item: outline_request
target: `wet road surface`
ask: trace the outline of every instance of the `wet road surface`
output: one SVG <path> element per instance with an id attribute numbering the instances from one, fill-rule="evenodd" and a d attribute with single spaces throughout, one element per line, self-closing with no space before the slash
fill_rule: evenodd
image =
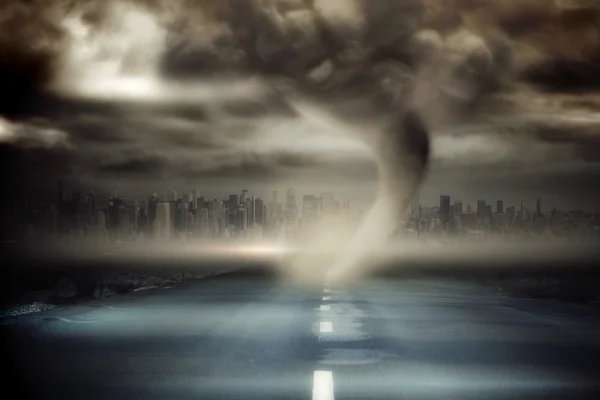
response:
<path id="1" fill-rule="evenodd" d="M 348 287 L 324 284 L 306 288 L 265 276 L 238 275 L 234 273 L 163 289 L 157 289 L 60 308 L 7 320 L 0 329 L 6 339 L 13 376 L 6 375 L 7 383 L 21 390 L 20 396 L 43 399 L 366 399 L 499 399 L 600 398 L 600 318 L 592 307 L 512 298 L 474 284 L 448 280 L 372 279 Z"/>

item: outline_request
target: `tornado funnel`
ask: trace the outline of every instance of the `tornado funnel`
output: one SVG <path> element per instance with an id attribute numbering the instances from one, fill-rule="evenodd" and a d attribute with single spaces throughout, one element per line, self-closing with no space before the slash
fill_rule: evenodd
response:
<path id="1" fill-rule="evenodd" d="M 407 111 L 384 126 L 382 131 L 375 135 L 375 139 L 371 143 L 378 167 L 379 183 L 377 198 L 356 232 L 347 245 L 342 248 L 328 274 L 327 279 L 336 280 L 350 277 L 360 273 L 364 257 L 386 242 L 393 233 L 397 231 L 403 214 L 418 190 L 426 171 L 429 154 L 429 140 L 427 131 L 423 122 L 419 115 L 413 111 Z"/>
<path id="2" fill-rule="evenodd" d="M 407 110 L 399 111 L 396 116 L 390 117 L 390 113 L 382 114 L 353 105 L 340 112 L 341 108 L 333 109 L 320 107 L 319 110 L 298 102 L 294 105 L 299 112 L 325 128 L 341 130 L 363 141 L 371 148 L 378 167 L 379 185 L 375 201 L 356 229 L 349 233 L 346 226 L 333 224 L 329 221 L 323 223 L 314 231 L 305 253 L 297 254 L 285 261 L 283 267 L 285 271 L 307 276 L 322 277 L 328 280 L 341 280 L 357 276 L 364 272 L 366 257 L 388 241 L 391 236 L 398 230 L 403 214 L 417 192 L 426 172 L 430 150 L 428 132 L 418 112 Z M 364 118 L 365 115 L 376 116 L 373 118 Z"/>

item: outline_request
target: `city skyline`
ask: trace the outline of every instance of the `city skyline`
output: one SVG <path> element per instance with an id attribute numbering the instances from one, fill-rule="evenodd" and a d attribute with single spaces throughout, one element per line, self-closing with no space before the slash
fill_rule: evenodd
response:
<path id="1" fill-rule="evenodd" d="M 286 235 L 300 228 L 318 223 L 323 216 L 342 213 L 359 219 L 365 210 L 355 204 L 352 199 L 339 199 L 333 191 L 319 194 L 300 194 L 292 186 L 283 191 L 272 189 L 269 197 L 256 196 L 246 185 L 223 197 L 206 194 L 198 186 L 183 192 L 168 184 L 168 193 L 153 192 L 143 197 L 127 197 L 116 192 L 104 199 L 92 190 L 82 191 L 75 187 L 69 187 L 60 179 L 56 183 L 55 202 L 33 201 L 13 204 L 2 209 L 4 221 L 3 234 L 8 238 L 35 232 L 52 236 L 61 235 L 80 236 L 102 241 L 137 236 L 167 241 L 179 237 L 259 238 Z M 598 214 L 590 214 L 580 210 L 558 210 L 539 198 L 530 203 L 523 201 L 513 204 L 500 199 L 478 199 L 473 205 L 446 194 L 440 194 L 437 204 L 424 203 L 418 192 L 398 223 L 406 223 L 418 231 L 457 233 L 468 229 L 477 231 L 495 229 L 539 230 L 544 226 L 554 226 L 556 218 L 573 213 L 580 218 L 590 218 L 591 223 L 597 223 Z"/>

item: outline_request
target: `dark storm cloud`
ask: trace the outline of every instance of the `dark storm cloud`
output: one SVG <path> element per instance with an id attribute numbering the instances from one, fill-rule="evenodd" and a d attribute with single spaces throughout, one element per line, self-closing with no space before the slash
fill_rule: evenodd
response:
<path id="1" fill-rule="evenodd" d="M 0 9 L 0 87 L 2 91 L 0 98 L 0 114 L 7 116 L 17 116 L 21 114 L 21 105 L 38 95 L 51 80 L 54 76 L 60 52 L 64 42 L 64 33 L 57 25 L 54 16 L 55 8 L 53 2 L 17 0 L 3 3 Z"/>
<path id="2" fill-rule="evenodd" d="M 335 114 L 344 121 L 354 121 L 379 113 L 395 114 L 408 104 L 421 111 L 434 131 L 469 120 L 483 120 L 492 132 L 504 129 L 496 123 L 501 118 L 512 120 L 514 110 L 535 102 L 510 103 L 503 109 L 491 107 L 492 120 L 482 113 L 485 105 L 497 101 L 496 94 L 515 89 L 515 80 L 522 79 L 548 90 L 550 95 L 599 91 L 597 62 L 600 58 L 600 21 L 597 3 L 582 1 L 514 0 L 414 0 L 210 1 L 173 2 L 165 1 L 33 1 L 17 0 L 0 9 L 0 116 L 21 125 L 9 144 L 26 160 L 22 147 L 33 148 L 39 159 L 51 162 L 56 152 L 67 152 L 64 161 L 73 169 L 92 178 L 124 175 L 124 171 L 137 179 L 141 177 L 186 175 L 192 178 L 212 177 L 232 179 L 278 177 L 298 171 L 328 170 L 341 177 L 373 179 L 372 164 L 354 166 L 344 171 L 317 159 L 295 159 L 289 155 L 274 156 L 268 152 L 247 155 L 248 139 L 261 135 L 261 121 L 272 116 L 301 119 L 288 105 L 286 94 L 243 99 L 178 102 L 179 88 L 161 100 L 135 103 L 115 96 L 106 98 L 63 93 L 52 84 L 66 72 L 71 33 L 61 22 L 72 16 L 91 32 L 86 39 L 91 41 L 115 29 L 115 4 L 134 4 L 151 13 L 166 32 L 157 67 L 160 80 L 190 84 L 211 77 L 259 76 L 272 85 L 275 78 L 285 77 L 294 90 L 326 105 L 352 99 L 365 99 L 366 106 Z M 552 121 L 547 124 L 525 124 L 503 139 L 517 143 L 506 147 L 506 153 L 478 157 L 469 155 L 470 147 L 454 156 L 449 145 L 435 156 L 465 164 L 493 164 L 498 170 L 528 156 L 528 145 L 540 164 L 566 160 L 596 162 L 598 148 L 594 143 L 597 124 L 593 122 L 563 126 Z M 39 148 L 49 130 L 63 132 L 73 149 Z M 570 110 L 597 112 L 595 99 L 581 97 L 559 101 Z M 135 71 L 137 53 L 151 50 L 133 46 L 120 63 L 119 73 Z M 104 48 L 98 63 L 111 57 L 112 46 Z M 157 155 L 143 156 L 139 150 L 154 149 Z M 34 169 L 24 168 L 23 182 L 29 174 L 39 174 Z M 557 116 L 557 109 L 547 108 L 548 118 Z M 37 117 L 48 121 L 42 126 L 31 121 Z M 481 143 L 475 133 L 475 154 Z M 239 123 L 239 129 L 223 122 Z M 42 169 L 40 162 L 30 163 Z"/>
<path id="3" fill-rule="evenodd" d="M 160 176 L 170 165 L 166 159 L 156 156 L 148 156 L 144 157 L 140 156 L 132 156 L 134 157 L 120 162 L 99 166 L 95 168 L 94 172 L 103 175 L 135 177 L 139 175 L 146 176 Z"/>
<path id="4" fill-rule="evenodd" d="M 533 66 L 527 69 L 524 74 L 525 79 L 540 86 L 546 90 L 560 92 L 573 92 L 577 93 L 596 92 L 600 91 L 600 65 L 591 62 L 583 61 L 561 59 L 559 60 L 549 60 Z"/>
<path id="5" fill-rule="evenodd" d="M 288 152 L 261 154 L 252 153 L 239 156 L 225 157 L 221 165 L 207 165 L 203 168 L 199 168 L 191 163 L 185 163 L 180 169 L 182 176 L 191 180 L 202 179 L 214 180 L 233 179 L 242 182 L 249 180 L 256 181 L 265 180 L 310 178 L 318 180 L 339 179 L 346 181 L 364 181 L 364 179 L 376 179 L 377 173 L 375 164 L 372 160 L 362 161 L 343 159 L 332 160 L 328 157 Z M 349 167 L 352 163 L 355 167 Z"/>

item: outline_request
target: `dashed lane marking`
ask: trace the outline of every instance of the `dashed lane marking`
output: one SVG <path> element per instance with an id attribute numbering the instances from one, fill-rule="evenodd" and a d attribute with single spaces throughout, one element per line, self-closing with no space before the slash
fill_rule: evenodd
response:
<path id="1" fill-rule="evenodd" d="M 333 376 L 331 371 L 324 371 L 318 370 L 314 372 L 313 389 L 313 393 L 312 400 L 334 400 L 334 395 Z"/>
<path id="2" fill-rule="evenodd" d="M 329 333 L 333 332 L 333 327 L 332 322 L 326 321 L 322 321 L 324 322 L 320 322 L 320 332 L 323 333 Z"/>

